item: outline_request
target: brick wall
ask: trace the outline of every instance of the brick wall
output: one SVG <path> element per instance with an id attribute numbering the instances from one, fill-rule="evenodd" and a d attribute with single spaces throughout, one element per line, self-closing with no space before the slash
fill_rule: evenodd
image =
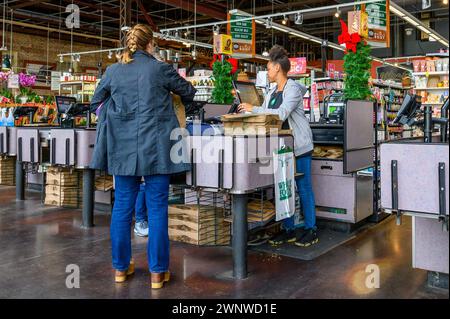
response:
<path id="1" fill-rule="evenodd" d="M 47 38 L 45 37 L 14 32 L 13 39 L 13 56 L 12 63 L 15 72 L 19 72 L 25 65 L 26 61 L 35 61 L 45 64 L 47 60 Z M 70 65 L 70 57 L 65 58 L 65 63 L 61 64 L 57 55 L 60 53 L 67 53 L 71 52 L 71 45 L 70 41 L 55 39 L 50 38 L 48 54 L 48 60 L 49 64 L 56 64 L 56 70 L 61 71 L 67 71 Z M 97 65 L 101 58 L 100 54 L 83 55 L 79 63 L 75 62 L 74 67 L 74 72 L 85 72 L 85 68 L 97 68 Z M 73 52 L 88 51 L 96 50 L 100 49 L 100 41 L 95 39 L 91 39 L 92 44 L 76 43 L 73 44 Z M 107 66 L 115 62 L 115 58 L 112 60 L 108 59 L 108 53 L 102 54 L 103 62 L 103 70 Z M 38 94 L 49 94 L 50 90 L 45 90 L 37 89 Z M 6 44 L 10 51 L 10 37 L 8 33 Z M 107 49 L 107 45 L 111 45 L 111 42 L 104 43 L 104 48 Z M 1 55 L 9 54 L 9 52 L 0 52 Z"/>

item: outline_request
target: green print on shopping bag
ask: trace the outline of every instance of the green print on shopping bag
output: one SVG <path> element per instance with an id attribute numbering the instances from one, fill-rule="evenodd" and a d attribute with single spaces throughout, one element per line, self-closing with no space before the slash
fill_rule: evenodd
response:
<path id="1" fill-rule="evenodd" d="M 292 180 L 289 180 L 281 182 L 278 184 L 280 196 L 279 200 L 281 201 L 286 200 L 292 197 Z"/>
<path id="2" fill-rule="evenodd" d="M 279 150 L 275 151 L 273 160 L 276 165 L 274 165 L 274 178 L 276 206 L 276 222 L 293 216 L 295 212 L 295 182 L 294 184 L 295 174 L 294 170 L 295 166 L 295 157 L 292 149 L 283 145 Z"/>

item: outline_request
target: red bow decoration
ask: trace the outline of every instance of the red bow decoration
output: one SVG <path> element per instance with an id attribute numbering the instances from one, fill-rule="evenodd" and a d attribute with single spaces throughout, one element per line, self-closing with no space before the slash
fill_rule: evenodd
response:
<path id="1" fill-rule="evenodd" d="M 361 42 L 363 40 L 362 39 L 358 33 L 353 33 L 350 35 L 348 31 L 348 27 L 346 23 L 341 19 L 340 18 L 341 28 L 342 26 L 342 31 L 341 35 L 338 36 L 338 40 L 339 44 L 345 44 L 347 50 L 352 50 L 355 54 L 357 49 L 357 44 Z"/>
<path id="2" fill-rule="evenodd" d="M 232 66 L 231 74 L 235 74 L 237 72 L 238 68 L 238 60 L 233 58 L 225 57 L 224 60 L 228 61 Z M 210 64 L 210 68 L 212 69 L 215 62 L 220 61 L 221 61 L 221 59 L 222 55 L 218 54 L 215 54 L 214 53 L 212 62 Z"/>

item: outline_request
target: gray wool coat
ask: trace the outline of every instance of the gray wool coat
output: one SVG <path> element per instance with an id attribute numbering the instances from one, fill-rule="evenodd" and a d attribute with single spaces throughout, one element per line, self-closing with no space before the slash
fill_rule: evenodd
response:
<path id="1" fill-rule="evenodd" d="M 97 140 L 90 168 L 106 170 L 110 175 L 127 176 L 143 176 L 163 174 L 175 174 L 189 170 L 190 166 L 186 161 L 172 160 L 170 154 L 173 146 L 182 140 L 180 135 L 177 139 L 171 140 L 171 132 L 179 126 L 172 102 L 171 92 L 180 96 L 184 104 L 192 101 L 196 92 L 195 88 L 187 81 L 181 77 L 171 65 L 157 60 L 147 52 L 139 50 L 133 56 L 133 61 L 128 64 L 117 63 L 108 67 L 97 88 L 91 103 L 91 111 L 94 111 L 103 103 L 97 128 Z"/>

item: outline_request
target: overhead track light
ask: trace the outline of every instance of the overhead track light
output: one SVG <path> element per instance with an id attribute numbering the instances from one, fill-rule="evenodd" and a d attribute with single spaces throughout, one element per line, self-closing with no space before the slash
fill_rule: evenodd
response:
<path id="1" fill-rule="evenodd" d="M 295 17 L 294 23 L 297 25 L 302 25 L 303 23 L 304 17 L 302 13 L 297 13 L 296 12 Z"/>
<path id="2" fill-rule="evenodd" d="M 266 21 L 266 29 L 270 29 L 271 28 L 273 23 L 272 22 L 272 18 L 268 18 Z"/>
<path id="3" fill-rule="evenodd" d="M 337 18 L 339 18 L 341 14 L 341 12 L 338 6 L 337 9 L 337 10 L 335 14 L 333 15 Z"/>
<path id="4" fill-rule="evenodd" d="M 214 35 L 219 35 L 220 31 L 220 27 L 219 25 L 215 25 L 214 27 L 213 25 L 213 31 Z"/>
<path id="5" fill-rule="evenodd" d="M 108 59 L 112 59 L 113 55 L 113 53 L 114 52 L 110 51 L 108 53 Z"/>
<path id="6" fill-rule="evenodd" d="M 285 14 L 283 17 L 282 23 L 283 25 L 287 25 L 288 20 Z"/>

